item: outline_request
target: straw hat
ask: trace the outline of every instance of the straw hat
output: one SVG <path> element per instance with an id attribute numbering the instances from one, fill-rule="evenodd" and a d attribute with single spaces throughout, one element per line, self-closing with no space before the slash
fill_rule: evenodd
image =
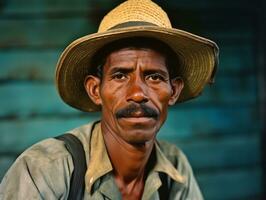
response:
<path id="1" fill-rule="evenodd" d="M 156 39 L 161 41 L 170 47 L 175 52 L 182 64 L 178 67 L 184 82 L 184 88 L 179 98 L 178 102 L 186 101 L 199 95 L 206 84 L 212 82 L 215 73 L 218 60 L 218 48 L 216 44 L 209 40 L 181 30 L 172 28 L 171 24 L 167 15 L 159 6 L 150 0 L 128 0 L 118 6 L 107 14 L 101 22 L 97 33 L 87 35 L 76 40 L 67 47 L 62 54 L 59 59 L 56 70 L 56 83 L 59 94 L 64 101 L 71 106 L 83 111 L 97 111 L 101 109 L 90 100 L 84 88 L 84 80 L 91 65 L 91 60 L 94 54 L 109 43 L 125 38 L 138 37 L 147 37 Z"/>

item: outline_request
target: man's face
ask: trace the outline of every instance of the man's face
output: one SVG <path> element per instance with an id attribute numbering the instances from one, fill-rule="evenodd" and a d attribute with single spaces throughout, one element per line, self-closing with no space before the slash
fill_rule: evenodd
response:
<path id="1" fill-rule="evenodd" d="M 103 70 L 103 76 L 101 82 L 100 80 L 98 91 L 99 91 L 97 103 L 102 106 L 102 124 L 108 132 L 115 133 L 119 138 L 128 143 L 133 144 L 142 144 L 146 142 L 151 141 L 155 138 L 156 134 L 166 119 L 168 106 L 174 104 L 183 86 L 183 82 L 179 79 L 171 82 L 167 68 L 164 56 L 158 52 L 151 49 L 124 48 L 113 52 L 108 55 Z M 177 92 L 177 86 L 179 87 Z"/>

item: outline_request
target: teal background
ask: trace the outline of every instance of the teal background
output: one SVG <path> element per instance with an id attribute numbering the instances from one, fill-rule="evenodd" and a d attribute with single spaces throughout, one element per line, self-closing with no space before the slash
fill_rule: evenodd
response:
<path id="1" fill-rule="evenodd" d="M 217 42 L 220 48 L 220 63 L 215 84 L 207 87 L 199 98 L 171 108 L 167 122 L 159 134 L 159 138 L 170 141 L 181 147 L 189 158 L 203 193 L 207 200 L 250 200 L 263 199 L 264 187 L 263 176 L 265 172 L 263 169 L 265 148 L 264 124 L 263 111 L 265 107 L 264 76 L 265 46 L 265 2 L 257 0 L 167 0 L 156 1 L 167 11 L 174 27 L 182 29 L 211 39 Z M 90 114 L 77 111 L 64 104 L 57 94 L 54 84 L 54 72 L 57 59 L 67 44 L 79 37 L 97 31 L 97 27 L 101 19 L 109 10 L 122 1 L 111 0 L 0 0 L 0 180 L 11 164 L 19 154 L 31 145 L 44 138 L 53 137 L 93 119 L 99 118 L 99 114 Z"/>

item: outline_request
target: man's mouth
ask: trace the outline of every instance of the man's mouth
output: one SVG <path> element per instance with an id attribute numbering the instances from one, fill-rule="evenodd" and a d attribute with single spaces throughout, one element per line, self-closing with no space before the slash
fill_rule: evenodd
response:
<path id="1" fill-rule="evenodd" d="M 137 110 L 136 112 L 131 112 L 130 115 L 129 115 L 119 118 L 122 119 L 128 122 L 135 123 L 144 123 L 151 122 L 151 120 L 154 120 L 154 117 L 150 116 L 152 115 L 149 115 L 141 110 Z"/>
<path id="2" fill-rule="evenodd" d="M 119 118 L 119 119 L 130 123 L 139 124 L 144 124 L 154 121 L 154 118 L 148 117 L 125 117 L 123 118 Z"/>
<path id="3" fill-rule="evenodd" d="M 127 118 L 146 118 L 151 117 L 146 115 L 145 114 L 142 110 L 138 110 L 138 111 L 130 113 L 130 115 L 126 116 L 123 117 Z"/>

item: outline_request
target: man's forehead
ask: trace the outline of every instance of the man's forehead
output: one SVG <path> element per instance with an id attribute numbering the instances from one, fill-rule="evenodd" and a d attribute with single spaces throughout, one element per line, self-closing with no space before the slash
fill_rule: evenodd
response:
<path id="1" fill-rule="evenodd" d="M 166 60 L 165 56 L 158 52 L 150 48 L 144 48 L 126 47 L 128 48 L 123 48 L 119 50 L 111 52 L 107 57 L 106 59 L 105 66 L 107 65 L 109 69 L 113 66 L 117 67 L 119 65 L 123 65 L 123 67 L 131 67 L 135 66 L 140 65 L 145 68 L 149 66 L 149 68 L 166 68 Z"/>
<path id="2" fill-rule="evenodd" d="M 165 58 L 164 54 L 161 53 L 155 49 L 151 47 L 139 47 L 129 46 L 127 47 L 123 47 L 123 48 L 111 51 L 107 56 L 115 58 L 120 58 L 124 56 L 129 57 L 134 57 L 138 56 L 143 57 L 149 57 L 154 56 L 154 58 L 159 57 L 161 60 L 161 58 L 165 59 Z"/>
<path id="3" fill-rule="evenodd" d="M 123 70 L 130 70 L 126 72 L 132 71 L 132 72 L 139 68 L 142 72 L 153 71 L 159 71 L 162 73 L 168 74 L 168 70 L 166 64 L 166 60 L 164 56 L 158 52 L 152 49 L 148 48 L 141 48 L 127 47 L 129 48 L 124 48 L 113 52 L 108 56 L 104 65 L 104 72 L 113 74 L 112 73 Z"/>

